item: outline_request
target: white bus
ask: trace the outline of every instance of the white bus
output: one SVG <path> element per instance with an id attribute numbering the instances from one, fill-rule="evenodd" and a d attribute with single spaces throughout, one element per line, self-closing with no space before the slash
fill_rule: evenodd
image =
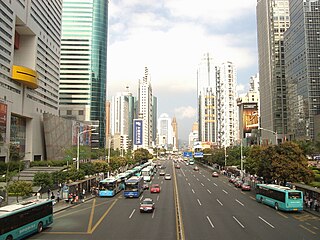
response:
<path id="1" fill-rule="evenodd" d="M 150 182 L 153 175 L 153 168 L 152 166 L 148 166 L 141 170 L 141 176 L 142 176 L 144 181 L 148 182 L 149 180 Z"/>

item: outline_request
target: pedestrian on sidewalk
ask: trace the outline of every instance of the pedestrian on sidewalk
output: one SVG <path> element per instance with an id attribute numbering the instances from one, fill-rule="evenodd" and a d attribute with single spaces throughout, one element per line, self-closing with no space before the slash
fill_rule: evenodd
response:
<path id="1" fill-rule="evenodd" d="M 57 203 L 59 203 L 60 199 L 60 190 L 58 190 L 57 193 Z"/>
<path id="2" fill-rule="evenodd" d="M 49 200 L 50 198 L 50 194 L 51 192 L 50 187 L 47 191 L 48 197 Z"/>

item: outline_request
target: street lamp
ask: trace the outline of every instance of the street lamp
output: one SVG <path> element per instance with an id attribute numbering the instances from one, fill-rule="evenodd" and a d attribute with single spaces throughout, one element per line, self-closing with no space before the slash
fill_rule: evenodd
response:
<path id="1" fill-rule="evenodd" d="M 93 129 L 85 130 L 80 132 L 80 127 L 78 132 L 77 147 L 77 157 L 76 161 L 77 165 L 77 171 L 79 171 L 79 167 L 80 159 L 79 160 L 80 152 L 80 138 L 81 134 L 88 132 L 91 132 L 96 130 L 97 129 Z"/>
<path id="2" fill-rule="evenodd" d="M 275 134 L 275 145 L 279 144 L 278 143 L 277 138 L 278 140 L 278 135 L 276 131 L 274 131 L 267 129 L 259 127 L 258 129 L 260 130 L 264 130 L 272 133 Z"/>

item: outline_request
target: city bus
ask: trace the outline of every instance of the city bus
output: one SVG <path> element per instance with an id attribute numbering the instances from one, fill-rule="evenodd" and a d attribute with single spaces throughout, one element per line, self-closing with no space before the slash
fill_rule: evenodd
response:
<path id="1" fill-rule="evenodd" d="M 263 203 L 270 206 L 275 208 L 276 210 L 291 211 L 302 211 L 303 209 L 303 192 L 301 191 L 291 189 L 291 188 L 273 184 L 257 184 L 256 193 L 256 200 L 261 203 Z"/>
<path id="2" fill-rule="evenodd" d="M 121 184 L 121 178 L 110 177 L 105 179 L 104 179 L 99 182 L 99 188 L 98 193 L 99 197 L 111 197 L 116 195 L 117 193 L 121 191 L 123 186 Z"/>
<path id="3" fill-rule="evenodd" d="M 143 186 L 144 182 L 143 177 L 140 177 L 134 176 L 129 179 L 125 181 L 124 197 L 128 198 L 129 196 L 130 198 L 133 197 L 138 198 L 141 194 L 143 191 Z"/>
<path id="4" fill-rule="evenodd" d="M 53 204 L 52 200 L 36 199 L 31 200 L 9 205 L 0 208 L 0 240 L 4 240 L 23 239 L 32 234 L 39 232 L 53 223 Z"/>
<path id="5" fill-rule="evenodd" d="M 152 166 L 149 166 L 145 167 L 143 170 L 142 168 L 141 174 L 142 176 L 144 181 L 148 182 L 149 180 L 150 182 L 153 175 L 153 168 Z"/>
<path id="6" fill-rule="evenodd" d="M 125 181 L 130 178 L 130 173 L 126 172 L 122 173 L 120 173 L 115 177 L 118 178 L 121 180 L 120 186 L 121 184 L 121 190 L 124 190 L 125 185 Z"/>

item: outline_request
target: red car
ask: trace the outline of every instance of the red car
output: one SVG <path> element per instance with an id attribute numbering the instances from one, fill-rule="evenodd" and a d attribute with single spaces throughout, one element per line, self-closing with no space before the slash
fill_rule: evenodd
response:
<path id="1" fill-rule="evenodd" d="M 180 169 L 180 165 L 178 164 L 176 165 L 175 166 L 176 169 Z"/>
<path id="2" fill-rule="evenodd" d="M 152 184 L 150 190 L 151 193 L 160 193 L 160 188 L 159 184 Z"/>
<path id="3" fill-rule="evenodd" d="M 219 177 L 219 173 L 215 171 L 212 173 L 212 177 Z"/>
<path id="4" fill-rule="evenodd" d="M 250 185 L 247 183 L 243 183 L 241 186 L 242 191 L 250 191 L 251 189 Z"/>

